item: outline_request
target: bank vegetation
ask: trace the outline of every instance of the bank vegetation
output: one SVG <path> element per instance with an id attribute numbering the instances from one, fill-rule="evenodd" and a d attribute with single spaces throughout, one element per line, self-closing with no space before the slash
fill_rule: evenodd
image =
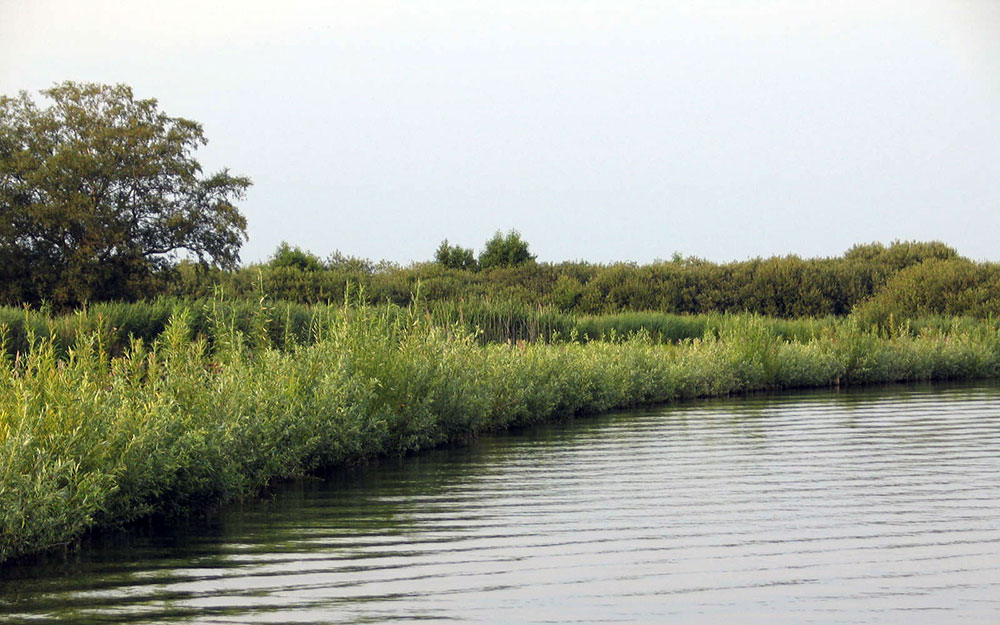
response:
<path id="1" fill-rule="evenodd" d="M 934 319 L 921 326 L 871 327 L 853 318 L 780 322 L 755 315 L 724 315 L 691 320 L 684 337 L 653 337 L 645 327 L 625 333 L 614 327 L 630 317 L 607 320 L 612 327 L 598 340 L 584 340 L 578 330 L 552 340 L 484 342 L 463 322 L 435 316 L 419 306 L 361 304 L 310 309 L 295 332 L 274 333 L 274 323 L 294 315 L 275 306 L 259 305 L 243 319 L 221 306 L 202 305 L 198 312 L 174 304 L 164 328 L 152 338 L 110 341 L 103 320 L 91 329 L 80 323 L 70 342 L 56 332 L 36 333 L 27 322 L 20 347 L 10 349 L 10 328 L 4 330 L 0 367 L 0 560 L 71 543 L 92 528 L 122 524 L 150 514 L 171 514 L 257 494 L 274 481 L 389 454 L 403 454 L 487 432 L 581 414 L 690 398 L 765 390 L 885 382 L 996 377 L 1000 370 L 1000 335 L 990 321 Z"/>

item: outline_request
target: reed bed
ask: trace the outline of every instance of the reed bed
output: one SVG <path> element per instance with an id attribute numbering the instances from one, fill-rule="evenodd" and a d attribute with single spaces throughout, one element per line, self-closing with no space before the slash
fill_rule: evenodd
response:
<path id="1" fill-rule="evenodd" d="M 260 338 L 260 332 L 265 332 L 268 345 L 280 347 L 312 342 L 317 321 L 353 310 L 351 306 L 320 304 L 310 305 L 284 301 L 209 298 L 201 300 L 159 299 L 129 303 L 115 302 L 98 304 L 70 313 L 52 316 L 48 311 L 0 306 L 0 325 L 7 328 L 6 350 L 11 356 L 28 351 L 28 334 L 38 338 L 51 339 L 58 356 L 64 358 L 80 336 L 93 336 L 113 355 L 122 355 L 135 338 L 149 345 L 157 339 L 175 314 L 185 312 L 193 335 L 206 338 L 210 347 L 214 344 L 213 327 L 221 323 L 248 336 Z M 679 315 L 656 312 L 629 312 L 601 315 L 572 315 L 548 306 L 535 306 L 514 301 L 495 301 L 485 297 L 465 300 L 439 301 L 414 304 L 406 308 L 390 304 L 383 305 L 389 315 L 409 315 L 412 308 L 420 311 L 427 321 L 444 329 L 459 327 L 481 343 L 617 341 L 642 332 L 655 342 L 670 343 L 703 337 L 707 333 L 719 334 L 729 323 L 738 323 L 747 316 L 722 313 Z M 799 319 L 791 320 L 761 317 L 780 337 L 801 342 L 813 339 L 825 328 L 844 322 L 843 318 Z M 950 326 L 955 322 L 950 318 L 936 321 L 938 326 Z M 968 320 L 973 326 L 980 322 Z"/>
<path id="2" fill-rule="evenodd" d="M 701 336 L 664 344 L 643 327 L 613 340 L 589 341 L 481 343 L 460 321 L 448 325 L 420 308 L 348 307 L 312 310 L 302 330 L 272 337 L 269 324 L 281 314 L 261 305 L 245 327 L 217 310 L 200 321 L 200 312 L 175 307 L 162 332 L 152 341 L 136 339 L 111 351 L 99 329 L 79 329 L 68 348 L 59 348 L 55 335 L 25 332 L 25 349 L 0 351 L 0 560 L 69 544 L 91 528 L 125 523 L 149 514 L 168 514 L 254 495 L 274 481 L 383 455 L 403 454 L 478 434 L 561 417 L 688 398 L 773 389 L 912 380 L 985 378 L 1000 374 L 1000 334 L 987 323 L 876 333 L 849 321 L 789 329 L 760 317 L 720 317 L 721 322 L 701 328 Z"/>

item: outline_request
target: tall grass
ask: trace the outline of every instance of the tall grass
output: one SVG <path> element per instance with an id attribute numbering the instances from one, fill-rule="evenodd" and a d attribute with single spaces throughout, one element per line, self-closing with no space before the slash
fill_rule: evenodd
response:
<path id="1" fill-rule="evenodd" d="M 209 298 L 201 300 L 161 298 L 151 301 L 102 303 L 75 312 L 52 316 L 46 311 L 0 307 L 0 325 L 8 328 L 6 347 L 11 356 L 28 351 L 28 333 L 38 338 L 51 338 L 58 357 L 65 357 L 79 336 L 95 335 L 111 354 L 121 355 L 135 338 L 150 345 L 164 330 L 172 316 L 184 310 L 193 334 L 207 339 L 210 348 L 214 343 L 214 326 L 221 324 L 259 340 L 266 335 L 267 344 L 280 347 L 314 341 L 316 321 L 334 315 L 349 314 L 351 306 L 322 304 L 310 305 L 282 301 Z M 549 342 L 619 340 L 642 332 L 655 342 L 672 343 L 718 333 L 730 323 L 737 323 L 746 316 L 721 313 L 698 315 L 677 315 L 654 312 L 629 312 L 601 315 L 574 315 L 562 312 L 551 306 L 530 305 L 515 301 L 496 301 L 484 297 L 413 304 L 430 323 L 444 329 L 460 327 L 462 331 L 473 334 L 479 343 Z M 802 342 L 813 339 L 821 329 L 844 321 L 831 317 L 822 319 L 766 320 L 782 338 Z M 386 303 L 386 315 L 409 315 L 408 309 Z"/>
<path id="2" fill-rule="evenodd" d="M 0 306 L 0 325 L 7 328 L 6 350 L 11 355 L 28 351 L 28 334 L 51 340 L 57 354 L 63 358 L 80 337 L 95 336 L 112 354 L 120 355 L 129 347 L 133 339 L 139 339 L 149 345 L 161 335 L 173 316 L 183 312 L 193 334 L 207 339 L 211 347 L 217 326 L 225 326 L 259 340 L 266 337 L 268 344 L 280 346 L 311 341 L 316 320 L 342 308 L 323 305 L 312 306 L 288 302 L 274 302 L 261 297 L 255 300 L 211 298 L 199 300 L 184 300 L 172 297 L 131 303 L 115 302 L 96 304 L 74 312 L 51 316 L 48 311 Z"/>
<path id="3" fill-rule="evenodd" d="M 143 515 L 184 510 L 210 502 L 247 497 L 276 480 L 380 455 L 405 453 L 480 433 L 565 416 L 683 398 L 782 388 L 925 379 L 991 377 L 1000 374 L 1000 337 L 987 325 L 874 334 L 853 322 L 789 328 L 760 317 L 720 317 L 701 329 L 701 336 L 664 344 L 643 327 L 610 341 L 480 343 L 461 321 L 448 324 L 417 307 L 328 307 L 311 311 L 306 330 L 284 333 L 277 342 L 269 329 L 282 310 L 263 305 L 245 327 L 224 311 L 199 312 L 177 308 L 155 341 L 137 340 L 110 350 L 101 329 L 79 329 L 68 348 L 59 348 L 54 334 L 25 333 L 23 350 L 0 349 L 0 560 L 70 542 L 89 528 L 126 522 Z"/>

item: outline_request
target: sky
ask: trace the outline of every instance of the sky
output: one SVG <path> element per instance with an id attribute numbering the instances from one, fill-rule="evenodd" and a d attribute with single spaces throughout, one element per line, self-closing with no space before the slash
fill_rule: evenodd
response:
<path id="1" fill-rule="evenodd" d="M 207 172 L 225 168 L 255 181 L 240 207 L 249 222 L 243 262 L 264 261 L 283 240 L 324 257 L 332 252 L 404 263 L 429 260 L 442 239 L 478 250 L 496 230 L 518 229 L 540 261 L 649 262 L 679 254 L 723 261 L 775 255 L 836 256 L 858 243 L 940 239 L 974 260 L 1000 259 L 1000 1 L 992 0 L 425 0 L 220 0 L 0 0 L 0 95 L 43 89 L 65 80 L 129 84 L 138 98 L 156 98 L 163 113 L 202 122 L 209 144 L 196 154 Z"/>

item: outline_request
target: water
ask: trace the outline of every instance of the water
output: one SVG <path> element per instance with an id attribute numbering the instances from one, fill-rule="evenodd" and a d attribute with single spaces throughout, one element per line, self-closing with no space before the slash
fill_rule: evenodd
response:
<path id="1" fill-rule="evenodd" d="M 0 566 L 0 622 L 13 623 L 530 623 L 1000 623 L 1000 387 L 991 385 L 816 392 L 709 401 L 581 420 L 480 440 L 470 447 L 440 450 L 282 487 L 267 501 L 228 508 L 205 519 L 150 525 L 89 538 L 79 552 L 30 564 Z"/>

